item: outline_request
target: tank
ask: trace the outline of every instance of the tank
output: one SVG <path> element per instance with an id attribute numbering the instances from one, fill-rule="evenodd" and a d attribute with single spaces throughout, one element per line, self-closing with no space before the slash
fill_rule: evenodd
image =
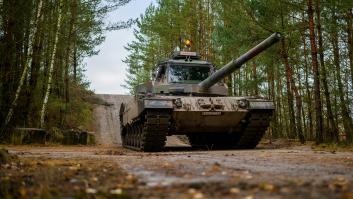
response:
<path id="1" fill-rule="evenodd" d="M 281 33 L 273 33 L 272 35 L 238 58 L 233 60 L 218 70 L 210 62 L 200 59 L 198 52 L 176 51 L 170 59 L 159 62 L 156 66 L 152 76 L 153 80 L 137 86 L 134 100 L 121 104 L 119 117 L 120 115 L 121 135 L 123 147 L 144 151 L 163 151 L 167 137 L 171 135 L 186 135 L 192 147 L 200 147 L 210 149 L 228 148 L 245 149 L 254 149 L 263 136 L 269 126 L 271 116 L 274 111 L 274 102 L 266 98 L 255 96 L 228 96 L 228 88 L 221 80 L 239 68 L 246 62 L 279 41 L 281 37 Z"/>

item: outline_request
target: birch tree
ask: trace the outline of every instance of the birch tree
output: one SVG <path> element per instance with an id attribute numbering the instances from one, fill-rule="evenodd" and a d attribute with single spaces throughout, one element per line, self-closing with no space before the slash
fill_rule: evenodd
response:
<path id="1" fill-rule="evenodd" d="M 23 86 L 23 84 L 27 75 L 28 69 L 29 67 L 32 63 L 33 47 L 34 41 L 38 33 L 37 32 L 41 17 L 42 7 L 42 0 L 39 0 L 39 2 L 37 8 L 36 14 L 33 25 L 33 31 L 30 35 L 28 52 L 27 55 L 27 59 L 25 63 L 19 83 L 15 93 L 15 96 L 12 102 L 1 131 L 1 135 L 6 128 L 13 115 L 15 107 L 16 108 L 19 97 Z"/>
<path id="2" fill-rule="evenodd" d="M 62 6 L 63 0 L 60 0 L 59 5 L 59 11 L 57 23 L 56 28 L 57 26 L 56 30 L 53 48 L 53 51 L 51 55 L 49 67 L 48 80 L 46 90 L 44 97 L 41 111 L 40 116 L 40 127 L 43 128 L 45 127 L 45 123 L 44 125 L 45 119 L 45 115 L 47 107 L 47 105 L 51 89 L 52 83 L 53 74 L 55 59 L 57 51 L 57 47 L 59 39 L 60 31 L 62 16 Z"/>

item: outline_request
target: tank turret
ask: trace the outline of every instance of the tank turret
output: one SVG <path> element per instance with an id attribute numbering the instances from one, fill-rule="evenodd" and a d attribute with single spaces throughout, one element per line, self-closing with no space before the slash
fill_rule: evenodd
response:
<path id="1" fill-rule="evenodd" d="M 256 96 L 228 96 L 228 89 L 226 85 L 219 81 L 242 66 L 245 62 L 251 59 L 280 40 L 281 34 L 275 33 L 238 58 L 228 63 L 218 71 L 214 71 L 214 65 L 206 60 L 202 60 L 198 52 L 189 52 L 192 41 L 185 42 L 186 46 L 185 51 L 176 50 L 171 58 L 158 62 L 153 75 L 153 80 L 138 86 L 134 100 L 121 104 L 120 111 L 121 136 L 123 146 L 130 149 L 146 151 L 162 151 L 165 145 L 166 137 L 172 135 L 186 135 L 189 140 L 191 147 L 200 147 L 208 149 L 217 148 L 229 148 L 248 149 L 255 148 L 270 125 L 271 117 L 275 109 L 274 102 L 264 97 Z"/>
<path id="2" fill-rule="evenodd" d="M 281 37 L 281 33 L 273 33 L 272 35 L 250 50 L 238 58 L 231 61 L 206 79 L 199 83 L 200 89 L 201 90 L 205 91 L 206 90 L 219 81 L 225 77 L 241 67 L 244 63 L 256 56 L 260 53 L 279 41 Z"/>

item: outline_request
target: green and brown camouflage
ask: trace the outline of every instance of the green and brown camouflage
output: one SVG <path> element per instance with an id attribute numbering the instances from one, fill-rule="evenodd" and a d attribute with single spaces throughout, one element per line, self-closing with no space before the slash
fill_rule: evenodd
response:
<path id="1" fill-rule="evenodd" d="M 274 109 L 274 103 L 266 98 L 255 96 L 240 96 L 234 97 L 228 96 L 228 87 L 220 80 L 240 68 L 243 64 L 279 41 L 281 37 L 280 33 L 275 33 L 238 58 L 233 60 L 217 71 L 212 63 L 201 59 L 197 52 L 175 51 L 171 58 L 158 63 L 153 73 L 153 81 L 140 85 L 136 89 L 135 101 L 121 104 L 120 112 L 121 134 L 124 147 L 145 151 L 163 151 L 167 135 L 187 135 L 190 143 L 193 147 L 222 148 L 255 148 L 267 129 Z"/>

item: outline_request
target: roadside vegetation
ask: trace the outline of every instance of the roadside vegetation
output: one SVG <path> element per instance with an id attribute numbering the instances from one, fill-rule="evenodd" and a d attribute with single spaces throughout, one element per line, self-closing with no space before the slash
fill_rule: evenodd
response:
<path id="1" fill-rule="evenodd" d="M 91 1 L 77 0 L 61 0 L 55 1 L 33 0 L 2 0 L 0 4 L 0 123 L 0 137 L 9 134 L 14 127 L 24 127 L 50 129 L 54 128 L 65 129 L 90 129 L 92 122 L 92 105 L 90 101 L 94 92 L 89 90 L 89 84 L 83 73 L 85 69 L 83 61 L 85 57 L 94 55 L 99 52 L 94 48 L 104 41 L 104 31 L 124 28 L 125 23 L 119 23 L 110 25 L 104 24 L 103 20 L 107 13 L 129 2 L 129 0 L 95 0 Z"/>

